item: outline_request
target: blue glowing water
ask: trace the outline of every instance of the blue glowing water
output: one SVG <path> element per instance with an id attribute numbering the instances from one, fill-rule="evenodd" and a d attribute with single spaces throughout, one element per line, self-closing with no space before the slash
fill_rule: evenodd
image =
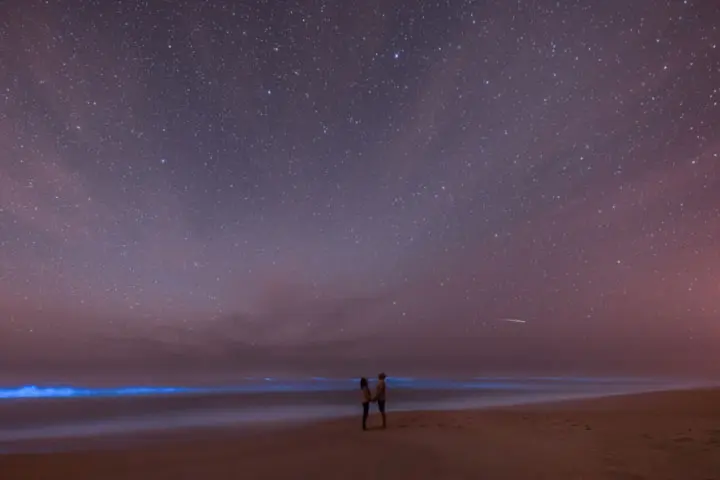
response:
<path id="1" fill-rule="evenodd" d="M 192 393 L 198 390 L 193 388 L 171 387 L 131 387 L 109 388 L 90 388 L 59 386 L 44 386 L 28 385 L 18 387 L 0 388 L 0 399 L 43 398 L 62 398 L 85 397 L 111 397 L 132 396 L 155 395 L 182 394 Z"/>
<path id="2" fill-rule="evenodd" d="M 173 386 L 137 386 L 97 387 L 58 385 L 28 385 L 0 387 L 0 399 L 17 399 L 113 397 L 166 396 L 173 395 L 288 392 L 339 391 L 351 389 L 357 383 L 357 379 L 332 379 L 321 377 L 312 377 L 307 380 L 289 380 L 264 377 L 260 378 L 246 378 L 241 384 L 207 387 Z M 415 378 L 409 377 L 394 377 L 387 381 L 399 389 L 430 390 L 455 390 L 459 391 L 486 390 L 503 390 L 528 391 L 557 388 L 564 389 L 580 384 L 605 385 L 641 385 L 645 386 L 662 385 L 663 381 L 644 378 L 621 378 L 563 377 L 477 377 L 465 380 Z"/>

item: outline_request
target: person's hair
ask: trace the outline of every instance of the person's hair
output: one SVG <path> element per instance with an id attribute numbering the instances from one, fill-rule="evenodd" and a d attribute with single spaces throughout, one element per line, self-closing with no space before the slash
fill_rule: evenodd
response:
<path id="1" fill-rule="evenodd" d="M 361 378 L 360 379 L 360 388 L 362 389 L 368 387 L 368 382 L 367 378 L 363 377 Z"/>

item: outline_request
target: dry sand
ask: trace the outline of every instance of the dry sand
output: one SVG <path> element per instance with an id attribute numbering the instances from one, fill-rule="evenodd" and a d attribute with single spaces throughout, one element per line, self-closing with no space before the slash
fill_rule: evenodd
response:
<path id="1" fill-rule="evenodd" d="M 300 479 L 518 479 L 720 479 L 720 389 L 658 393 L 477 411 L 390 413 L 388 429 L 361 432 L 359 419 L 342 420 L 239 437 L 222 434 L 210 436 L 199 434 L 123 450 L 0 456 L 0 479 L 182 479 L 254 479 L 277 478 Z M 376 415 L 371 419 L 375 425 L 379 420 Z"/>

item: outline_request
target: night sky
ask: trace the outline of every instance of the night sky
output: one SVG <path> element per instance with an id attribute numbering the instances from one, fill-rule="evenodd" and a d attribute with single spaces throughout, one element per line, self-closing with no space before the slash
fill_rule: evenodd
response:
<path id="1" fill-rule="evenodd" d="M 720 4 L 712 0 L 562 1 L 214 1 L 56 1 L 14 0 L 0 8 L 0 360 L 15 368 L 132 368 L 152 363 L 160 368 L 291 369 L 358 368 L 585 371 L 708 371 L 720 365 L 720 248 Z"/>

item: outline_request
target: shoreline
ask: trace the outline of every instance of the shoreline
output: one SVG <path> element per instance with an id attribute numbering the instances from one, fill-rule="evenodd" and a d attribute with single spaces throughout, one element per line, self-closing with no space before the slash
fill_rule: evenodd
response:
<path id="1" fill-rule="evenodd" d="M 0 455 L 35 451 L 62 452 L 81 450 L 99 445 L 121 445 L 131 443 L 137 439 L 160 438 L 174 438 L 196 434 L 200 432 L 281 430 L 288 426 L 305 426 L 355 418 L 357 408 L 352 402 L 354 392 L 341 392 L 343 404 L 310 405 L 307 397 L 291 395 L 292 404 L 267 404 L 263 407 L 235 405 L 235 411 L 227 406 L 242 398 L 232 395 L 225 398 L 225 403 L 217 403 L 223 396 L 189 396 L 142 398 L 52 399 L 13 402 L 0 409 Z M 479 411 L 584 401 L 671 391 L 710 389 L 715 388 L 706 384 L 701 386 L 673 385 L 644 386 L 633 389 L 618 389 L 601 392 L 569 392 L 555 393 L 545 392 L 541 395 L 517 397 L 499 392 L 484 392 L 479 396 L 461 396 L 456 392 L 426 392 L 434 396 L 432 401 L 397 401 L 409 392 L 394 389 L 391 403 L 393 413 L 429 413 L 445 411 Z M 12 429 L 13 418 L 32 417 L 34 424 Z M 203 407 L 188 411 L 177 407 L 201 403 Z M 141 411 L 126 408 L 140 406 L 149 407 Z M 81 410 L 86 417 L 72 419 Z M 267 394 L 252 394 L 260 398 Z M 107 406 L 113 406 L 114 410 L 107 411 Z"/>
<path id="2" fill-rule="evenodd" d="M 720 388 L 703 388 L 697 389 L 614 395 L 598 398 L 485 408 L 477 410 L 389 412 L 387 430 L 375 429 L 380 419 L 372 408 L 368 433 L 360 430 L 360 418 L 340 418 L 307 424 L 255 429 L 241 432 L 230 427 L 178 432 L 151 438 L 142 436 L 135 442 L 117 448 L 53 453 L 0 454 L 0 470 L 3 480 L 34 478 L 148 478 L 261 478 L 479 478 L 598 478 L 720 479 Z"/>

